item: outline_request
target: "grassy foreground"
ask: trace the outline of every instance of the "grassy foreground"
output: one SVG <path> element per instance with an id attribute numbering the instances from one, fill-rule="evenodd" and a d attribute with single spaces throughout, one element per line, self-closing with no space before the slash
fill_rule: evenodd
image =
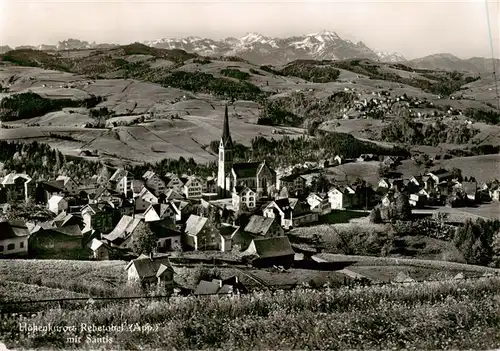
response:
<path id="1" fill-rule="evenodd" d="M 30 317 L 8 317 L 0 325 L 0 337 L 9 347 L 24 348 L 42 348 L 175 349 L 404 349 L 492 349 L 500 347 L 500 278 L 493 277 L 462 281 L 453 281 L 369 287 L 330 289 L 321 291 L 298 289 L 293 291 L 263 292 L 239 297 L 173 298 L 169 301 L 139 301 L 74 311 L 58 309 L 38 313 Z M 39 333 L 29 334 L 19 330 L 19 323 L 74 327 L 75 331 Z M 81 323 L 97 326 L 127 325 L 123 331 L 81 331 Z M 81 342 L 72 343 L 66 338 L 81 335 Z"/>

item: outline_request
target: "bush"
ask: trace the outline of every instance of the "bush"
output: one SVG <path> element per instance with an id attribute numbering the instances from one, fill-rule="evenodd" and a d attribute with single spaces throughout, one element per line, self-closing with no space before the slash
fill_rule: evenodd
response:
<path id="1" fill-rule="evenodd" d="M 239 80 L 246 80 L 250 78 L 250 74 L 246 72 L 241 71 L 237 69 L 233 69 L 227 68 L 221 70 L 220 73 L 225 76 L 235 78 Z"/>
<path id="2" fill-rule="evenodd" d="M 490 124 L 496 124 L 500 123 L 500 113 L 496 111 L 487 111 L 479 109 L 469 108 L 464 111 L 464 115 L 470 118 L 475 121 L 480 122 L 484 122 Z"/>
<path id="3" fill-rule="evenodd" d="M 321 62 L 302 60 L 298 60 L 288 64 L 288 65 L 280 71 L 281 75 L 288 76 L 293 76 L 301 78 L 305 80 L 310 81 L 316 83 L 323 83 L 332 82 L 336 80 L 340 75 L 340 71 L 334 68 L 327 64 L 322 64 Z"/>
<path id="4" fill-rule="evenodd" d="M 1 100 L 0 105 L 0 119 L 3 121 L 11 121 L 36 117 L 51 112 L 60 110 L 66 107 L 93 107 L 104 100 L 100 97 L 93 96 L 85 100 L 57 99 L 46 99 L 34 93 L 29 92 L 27 93 L 16 94 Z"/>
<path id="5" fill-rule="evenodd" d="M 195 92 L 207 93 L 228 98 L 240 99 L 244 100 L 261 101 L 266 95 L 256 86 L 247 82 L 237 82 L 222 78 L 217 78 L 210 74 L 199 72 L 189 72 L 177 71 L 170 74 L 161 82 L 163 86 L 170 86 Z"/>

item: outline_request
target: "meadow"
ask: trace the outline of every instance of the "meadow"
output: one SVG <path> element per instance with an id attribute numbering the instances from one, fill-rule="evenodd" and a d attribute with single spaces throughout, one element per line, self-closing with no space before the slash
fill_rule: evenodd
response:
<path id="1" fill-rule="evenodd" d="M 5 318 L 0 325 L 0 337 L 8 347 L 27 348 L 180 349 L 296 349 L 340 350 L 349 349 L 415 349 L 424 350 L 447 349 L 492 349 L 500 347 L 500 277 L 470 280 L 434 282 L 319 290 L 299 289 L 291 291 L 259 292 L 248 295 L 225 297 L 173 297 L 168 301 L 138 301 L 112 304 L 101 308 L 89 306 L 83 310 L 54 309 L 34 314 L 28 317 L 12 316 Z M 30 333 L 20 330 L 19 323 L 46 326 L 51 323 L 53 329 L 46 332 Z M 126 330 L 90 331 L 82 330 L 81 323 L 98 327 L 125 326 Z M 56 330 L 64 326 L 75 328 L 62 333 Z M 68 337 L 81 336 L 76 343 Z"/>

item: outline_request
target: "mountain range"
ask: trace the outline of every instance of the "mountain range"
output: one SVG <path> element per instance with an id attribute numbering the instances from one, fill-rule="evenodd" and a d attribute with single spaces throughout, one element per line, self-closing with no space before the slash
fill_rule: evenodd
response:
<path id="1" fill-rule="evenodd" d="M 341 38 L 337 33 L 324 30 L 320 32 L 284 38 L 272 38 L 255 32 L 249 33 L 240 38 L 231 37 L 220 40 L 191 36 L 183 38 L 166 38 L 142 42 L 144 44 L 155 48 L 168 49 L 178 49 L 204 56 L 238 56 L 255 64 L 264 65 L 278 65 L 300 59 L 327 60 L 341 60 L 357 58 L 366 58 L 376 61 L 396 63 L 403 63 L 414 68 L 440 70 L 453 70 L 475 72 L 492 72 L 493 61 L 487 58 L 477 57 L 466 59 L 459 58 L 451 54 L 443 53 L 427 56 L 412 60 L 407 60 L 400 54 L 396 52 L 384 52 L 375 50 L 369 47 L 361 41 L 355 42 Z M 74 39 L 70 39 L 60 42 L 56 45 L 22 46 L 14 49 L 31 49 L 47 51 L 93 49 L 103 49 L 117 47 L 117 44 L 100 44 Z M 7 46 L 0 46 L 0 54 L 12 50 Z M 500 60 L 495 59 L 496 67 L 500 66 Z"/>

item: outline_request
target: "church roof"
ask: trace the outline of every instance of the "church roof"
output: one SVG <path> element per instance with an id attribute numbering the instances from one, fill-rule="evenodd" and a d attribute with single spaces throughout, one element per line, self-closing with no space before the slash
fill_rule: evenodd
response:
<path id="1" fill-rule="evenodd" d="M 251 163 L 237 163 L 233 164 L 233 169 L 235 173 L 238 178 L 245 178 L 256 177 L 257 175 L 258 168 L 261 163 L 259 162 L 255 162 Z"/>
<path id="2" fill-rule="evenodd" d="M 226 104 L 225 109 L 225 111 L 223 128 L 223 132 L 221 140 L 221 142 L 224 148 L 232 148 L 233 144 L 229 129 L 228 114 L 228 109 Z"/>

